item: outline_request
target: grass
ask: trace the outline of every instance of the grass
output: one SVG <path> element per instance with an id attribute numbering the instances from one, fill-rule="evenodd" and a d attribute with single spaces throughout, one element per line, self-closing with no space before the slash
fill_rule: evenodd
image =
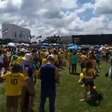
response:
<path id="1" fill-rule="evenodd" d="M 70 75 L 68 72 L 67 68 L 61 72 L 61 79 L 60 84 L 57 85 L 57 90 L 56 107 L 56 112 L 112 112 L 112 81 L 108 78 L 105 77 L 105 73 L 107 72 L 108 68 L 108 64 L 104 63 L 102 65 L 102 71 L 99 78 L 98 76 L 95 82 L 98 91 L 99 91 L 103 93 L 104 99 L 99 106 L 91 106 L 85 102 L 80 102 L 79 100 L 83 93 L 83 89 L 78 83 L 79 76 Z M 40 97 L 39 99 L 40 93 L 40 82 L 39 79 L 35 88 L 36 88 L 35 106 L 34 107 L 35 112 L 38 112 L 39 104 Z M 0 92 L 0 112 L 5 112 L 5 98 L 3 88 L 1 85 Z M 46 104 L 46 112 L 50 112 L 48 110 L 48 101 Z"/>

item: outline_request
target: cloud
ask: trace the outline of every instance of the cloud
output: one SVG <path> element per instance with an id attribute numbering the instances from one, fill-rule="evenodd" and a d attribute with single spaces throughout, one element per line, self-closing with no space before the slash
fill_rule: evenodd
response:
<path id="1" fill-rule="evenodd" d="M 112 3 L 112 0 L 95 0 L 95 9 L 98 14 L 112 14 L 112 5 L 111 7 Z"/>
<path id="2" fill-rule="evenodd" d="M 112 10 L 111 6 L 112 2 L 111 0 L 95 0 L 93 3 L 93 0 L 86 0 L 82 2 L 78 3 L 80 1 L 78 0 L 6 0 L 1 2 L 0 3 L 0 16 L 1 16 L 0 20 L 0 24 L 4 23 L 2 22 L 7 22 L 16 24 L 20 25 L 24 27 L 30 28 L 32 32 L 32 34 L 35 34 L 36 36 L 40 35 L 44 36 L 55 35 L 53 34 L 60 35 L 78 34 L 93 33 L 108 33 L 112 31 L 112 16 L 108 14 L 108 18 L 105 14 L 109 13 L 110 14 Z"/>
<path id="3" fill-rule="evenodd" d="M 71 32 L 71 34 L 98 34 L 107 33 L 111 33 L 112 29 L 112 21 L 111 19 L 111 23 L 106 16 L 102 15 L 103 16 L 93 17 L 88 21 L 85 21 L 81 20 L 78 16 L 75 20 L 75 21 L 72 22 L 68 27 L 69 32 Z"/>

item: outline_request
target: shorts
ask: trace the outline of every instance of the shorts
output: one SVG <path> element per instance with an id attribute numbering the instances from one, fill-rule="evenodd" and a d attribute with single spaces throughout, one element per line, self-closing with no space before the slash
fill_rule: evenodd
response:
<path id="1" fill-rule="evenodd" d="M 85 63 L 81 63 L 81 69 L 85 68 L 86 66 L 86 64 Z"/>
<path id="2" fill-rule="evenodd" d="M 20 97 L 18 96 L 7 96 L 6 99 L 6 106 L 9 107 L 18 108 L 19 100 Z"/>
<path id="3" fill-rule="evenodd" d="M 84 82 L 85 86 L 88 86 L 93 87 L 94 85 L 94 80 L 92 79 L 85 79 Z"/>

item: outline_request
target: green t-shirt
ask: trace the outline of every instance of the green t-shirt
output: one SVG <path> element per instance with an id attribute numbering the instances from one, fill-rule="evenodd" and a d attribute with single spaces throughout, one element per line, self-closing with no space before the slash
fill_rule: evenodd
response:
<path id="1" fill-rule="evenodd" d="M 78 62 L 78 56 L 76 55 L 72 55 L 71 60 L 72 65 L 73 64 L 77 64 Z"/>

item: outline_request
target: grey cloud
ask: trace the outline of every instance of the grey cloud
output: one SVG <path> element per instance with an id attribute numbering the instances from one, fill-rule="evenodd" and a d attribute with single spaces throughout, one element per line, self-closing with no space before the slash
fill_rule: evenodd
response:
<path id="1" fill-rule="evenodd" d="M 60 12 L 61 11 L 55 10 L 56 11 L 51 10 L 49 11 L 47 11 L 44 15 L 45 18 L 53 19 L 54 18 L 60 18 L 61 19 L 63 17 Z"/>
<path id="2" fill-rule="evenodd" d="M 32 29 L 33 34 L 40 35 L 49 35 L 58 34 L 62 35 L 67 34 L 89 33 L 93 33 L 104 31 L 104 32 L 108 31 L 107 32 L 111 31 L 111 27 L 112 28 L 109 24 L 109 23 L 112 19 L 108 20 L 107 21 L 106 16 L 102 16 L 98 14 L 98 16 L 97 17 L 93 17 L 88 21 L 86 22 L 80 19 L 80 18 L 78 15 L 78 13 L 82 12 L 87 9 L 89 8 L 93 8 L 97 12 L 103 13 L 108 9 L 108 11 L 104 13 L 111 12 L 111 7 L 109 10 L 109 6 L 107 9 L 107 5 L 105 6 L 105 4 L 101 5 L 98 5 L 103 3 L 97 1 L 103 1 L 101 0 L 96 0 L 95 4 L 89 3 L 84 5 L 80 7 L 76 6 L 79 5 L 75 2 L 73 2 L 78 0 L 68 0 L 68 2 L 64 2 L 61 0 L 23 0 L 23 2 L 19 8 L 13 5 L 12 3 L 8 2 L 7 6 L 3 8 L 0 9 L 0 15 L 2 16 L 2 20 L 0 17 L 0 23 L 6 21 L 7 21 L 20 25 L 24 27 L 27 27 Z M 104 6 L 106 7 L 106 9 L 103 7 Z M 106 0 L 109 1 L 111 0 Z"/>
<path id="3" fill-rule="evenodd" d="M 16 8 L 13 4 L 12 5 L 9 1 L 6 6 L 7 7 L 1 8 L 0 7 L 0 11 L 1 15 L 3 13 L 14 13 L 18 12 L 17 6 Z"/>
<path id="4" fill-rule="evenodd" d="M 96 11 L 98 15 L 99 14 L 112 14 L 112 8 L 110 8 L 104 7 L 106 8 L 102 7 L 103 8 L 97 7 Z"/>
<path id="5" fill-rule="evenodd" d="M 112 14 L 112 5 L 111 7 L 112 3 L 112 0 L 95 0 L 95 10 L 97 14 Z"/>

